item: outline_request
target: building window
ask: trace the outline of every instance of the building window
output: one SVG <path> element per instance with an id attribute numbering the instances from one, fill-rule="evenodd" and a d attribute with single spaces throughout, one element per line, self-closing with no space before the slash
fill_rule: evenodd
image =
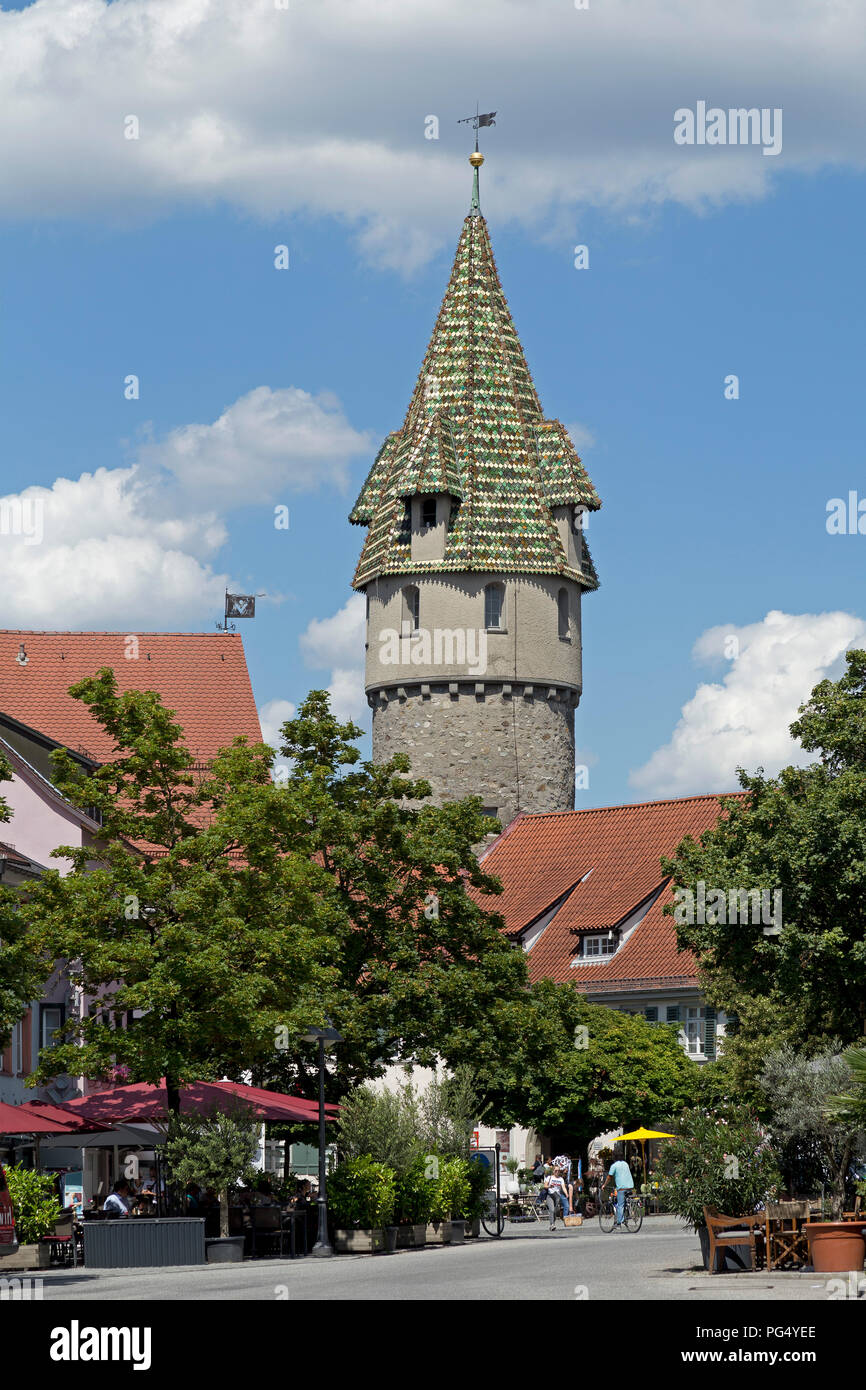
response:
<path id="1" fill-rule="evenodd" d="M 504 586 L 499 583 L 491 583 L 484 587 L 484 625 L 486 630 L 499 630 L 503 629 L 504 607 Z"/>
<path id="2" fill-rule="evenodd" d="M 434 528 L 437 523 L 437 508 L 435 496 L 423 496 L 421 503 L 421 526 L 423 530 L 428 530 Z"/>
<path id="3" fill-rule="evenodd" d="M 686 1041 L 686 1051 L 691 1055 L 703 1054 L 704 1009 L 696 1006 L 687 1006 L 685 1012 L 684 1030 Z"/>
<path id="4" fill-rule="evenodd" d="M 64 1007 L 59 1005 L 40 1005 L 40 1049 L 46 1049 L 57 1045 L 62 1040 L 53 1036 L 54 1032 L 62 1026 L 64 1021 Z"/>
<path id="5" fill-rule="evenodd" d="M 614 955 L 618 943 L 613 933 L 587 935 L 583 940 L 583 958 L 597 958 Z"/>
<path id="6" fill-rule="evenodd" d="M 568 591 L 564 588 L 560 588 L 557 595 L 558 627 L 558 635 L 561 640 L 570 640 L 570 622 L 569 599 Z"/>
<path id="7" fill-rule="evenodd" d="M 420 598 L 418 588 L 412 584 L 403 588 L 402 592 L 403 598 L 403 622 L 410 624 L 411 631 L 417 631 L 419 626 L 420 606 Z"/>

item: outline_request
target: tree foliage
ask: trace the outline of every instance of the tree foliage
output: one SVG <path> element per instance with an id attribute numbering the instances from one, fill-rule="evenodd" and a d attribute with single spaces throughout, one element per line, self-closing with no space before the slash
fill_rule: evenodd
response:
<path id="1" fill-rule="evenodd" d="M 727 891 L 761 889 L 782 891 L 781 933 L 765 934 L 761 923 L 699 921 L 677 924 L 678 945 L 696 951 L 710 1000 L 746 1023 L 758 1000 L 770 1001 L 783 1031 L 774 1034 L 799 1046 L 834 1038 L 851 1043 L 863 1034 L 866 1020 L 866 651 L 848 652 L 846 673 L 837 682 L 821 681 L 790 728 L 806 750 L 819 755 L 807 768 L 787 767 L 774 778 L 738 770 L 744 797 L 724 800 L 725 816 L 697 842 L 687 836 L 663 865 L 678 887 L 697 892 L 698 883 Z M 769 1036 L 766 1015 L 751 1036 Z"/>

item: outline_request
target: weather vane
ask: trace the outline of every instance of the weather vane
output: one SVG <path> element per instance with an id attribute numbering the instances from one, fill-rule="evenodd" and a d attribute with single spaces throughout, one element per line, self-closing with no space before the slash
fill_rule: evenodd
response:
<path id="1" fill-rule="evenodd" d="M 461 118 L 457 124 L 471 123 L 475 132 L 475 150 L 469 157 L 469 161 L 474 170 L 473 193 L 470 209 L 470 216 L 480 216 L 480 200 L 478 178 L 480 168 L 484 161 L 484 156 L 479 152 L 478 137 L 478 130 L 482 127 L 495 125 L 496 112 L 480 114 L 477 103 L 475 115 L 467 118 Z"/>
<path id="2" fill-rule="evenodd" d="M 493 112 L 484 114 L 479 114 L 477 104 L 475 115 L 467 118 L 461 118 L 457 123 L 471 123 L 476 134 L 475 145 L 475 150 L 478 154 L 478 131 L 480 127 L 491 126 L 495 125 L 495 117 L 497 113 Z"/>

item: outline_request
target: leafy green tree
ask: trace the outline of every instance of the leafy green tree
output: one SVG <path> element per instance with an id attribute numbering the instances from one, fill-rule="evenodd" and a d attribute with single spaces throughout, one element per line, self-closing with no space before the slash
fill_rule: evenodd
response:
<path id="1" fill-rule="evenodd" d="M 491 895 L 500 885 L 480 868 L 474 849 L 495 823 L 483 816 L 478 797 L 438 808 L 426 803 L 430 784 L 409 778 L 407 757 L 399 754 L 386 763 L 361 762 L 355 743 L 362 731 L 333 718 L 326 693 L 313 691 L 283 729 L 283 752 L 292 764 L 281 791 L 285 821 L 294 847 L 326 870 L 320 889 L 322 911 L 329 924 L 329 959 L 335 974 L 321 1006 L 345 1040 L 335 1048 L 328 1074 L 329 1097 L 338 1099 L 394 1062 L 496 1064 L 501 1050 L 519 1037 L 519 1025 L 528 1006 L 526 963 L 501 934 L 499 919 L 479 906 L 467 890 Z M 318 1077 L 307 1052 L 291 1044 L 260 1073 L 270 1083 L 315 1097 Z"/>
<path id="2" fill-rule="evenodd" d="M 408 1082 L 398 1090 L 377 1090 L 370 1086 L 362 1086 L 344 1098 L 337 1121 L 338 1143 L 341 1154 L 347 1158 L 367 1156 L 402 1173 L 410 1169 L 421 1153 L 423 1147 L 419 1132 L 417 1099 L 411 1086 Z"/>
<path id="3" fill-rule="evenodd" d="M 818 759 L 806 768 L 786 767 L 774 778 L 738 770 L 744 796 L 722 800 L 726 815 L 697 842 L 688 836 L 662 864 L 678 888 L 697 893 L 700 881 L 709 889 L 782 891 L 780 933 L 766 933 L 763 924 L 710 920 L 677 923 L 678 944 L 696 952 L 710 1001 L 741 1018 L 741 1037 L 749 1030 L 754 1040 L 769 1036 L 767 1010 L 757 1020 L 755 1000 L 767 1001 L 778 1017 L 780 1028 L 773 1041 L 790 1041 L 800 1048 L 834 1038 L 853 1044 L 864 1032 L 866 1012 L 866 651 L 848 652 L 846 674 L 838 680 L 818 684 L 790 730 L 808 752 L 818 752 Z"/>
<path id="4" fill-rule="evenodd" d="M 87 773 L 63 749 L 54 756 L 54 777 L 61 792 L 77 805 L 94 807 L 102 822 L 98 847 L 61 847 L 53 853 L 73 861 L 68 875 L 48 870 L 32 888 L 21 908 L 29 950 L 44 966 L 60 958 L 70 961 L 70 976 L 94 1002 L 86 1018 L 67 1021 L 68 1041 L 43 1052 L 36 1078 L 41 1083 L 60 1072 L 158 1082 L 165 1075 L 170 1108 L 177 1113 L 181 1083 L 238 1074 L 254 1060 L 272 1055 L 279 1030 L 300 1032 L 320 1010 L 320 994 L 329 977 L 330 940 L 323 867 L 295 850 L 284 825 L 281 794 L 270 778 L 271 751 L 239 739 L 218 753 L 209 768 L 197 768 L 179 727 L 154 691 L 118 692 L 114 673 L 107 669 L 71 688 L 115 741 L 116 758 Z"/>
<path id="5" fill-rule="evenodd" d="M 830 1188 L 833 1219 L 841 1220 L 845 1203 L 846 1183 L 852 1159 L 862 1146 L 861 1120 L 849 1109 L 839 1108 L 837 1096 L 851 1082 L 851 1071 L 845 1057 L 831 1046 L 812 1056 L 801 1055 L 788 1046 L 779 1049 L 767 1057 L 761 1077 L 771 1111 L 770 1128 L 779 1143 L 814 1142 L 821 1156 Z"/>
<path id="6" fill-rule="evenodd" d="M 695 1099 L 698 1070 L 679 1045 L 675 1026 L 648 1023 L 641 1015 L 630 1015 L 588 1002 L 571 987 L 543 979 L 533 984 L 530 997 L 534 1009 L 525 1013 L 526 1030 L 519 1048 L 489 1073 L 479 1067 L 475 1080 L 497 1118 L 504 1123 L 521 1123 L 542 1131 L 554 1130 L 576 1150 L 593 1137 L 619 1125 L 652 1124 L 663 1115 L 676 1113 Z"/>
<path id="7" fill-rule="evenodd" d="M 229 1236 L 229 1188 L 240 1183 L 251 1184 L 257 1175 L 252 1165 L 258 1142 L 259 1124 L 248 1108 L 240 1106 L 233 1110 L 204 1115 L 180 1113 L 171 1115 L 165 1149 L 171 1176 L 184 1187 L 194 1182 L 204 1188 L 210 1187 L 220 1195 L 220 1235 Z"/>

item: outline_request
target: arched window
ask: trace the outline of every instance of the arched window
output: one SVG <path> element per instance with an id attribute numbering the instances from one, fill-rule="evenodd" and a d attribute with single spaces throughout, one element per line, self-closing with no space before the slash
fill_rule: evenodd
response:
<path id="1" fill-rule="evenodd" d="M 404 586 L 402 591 L 403 601 L 403 607 L 402 620 L 409 623 L 412 631 L 416 631 L 419 626 L 420 604 L 419 589 L 413 585 Z"/>
<path id="2" fill-rule="evenodd" d="M 504 627 L 504 586 L 500 583 L 489 583 L 484 590 L 484 625 L 486 630 L 498 630 Z"/>
<path id="3" fill-rule="evenodd" d="M 568 591 L 564 588 L 559 588 L 557 596 L 558 624 L 558 635 L 561 640 L 570 640 L 570 608 Z"/>

